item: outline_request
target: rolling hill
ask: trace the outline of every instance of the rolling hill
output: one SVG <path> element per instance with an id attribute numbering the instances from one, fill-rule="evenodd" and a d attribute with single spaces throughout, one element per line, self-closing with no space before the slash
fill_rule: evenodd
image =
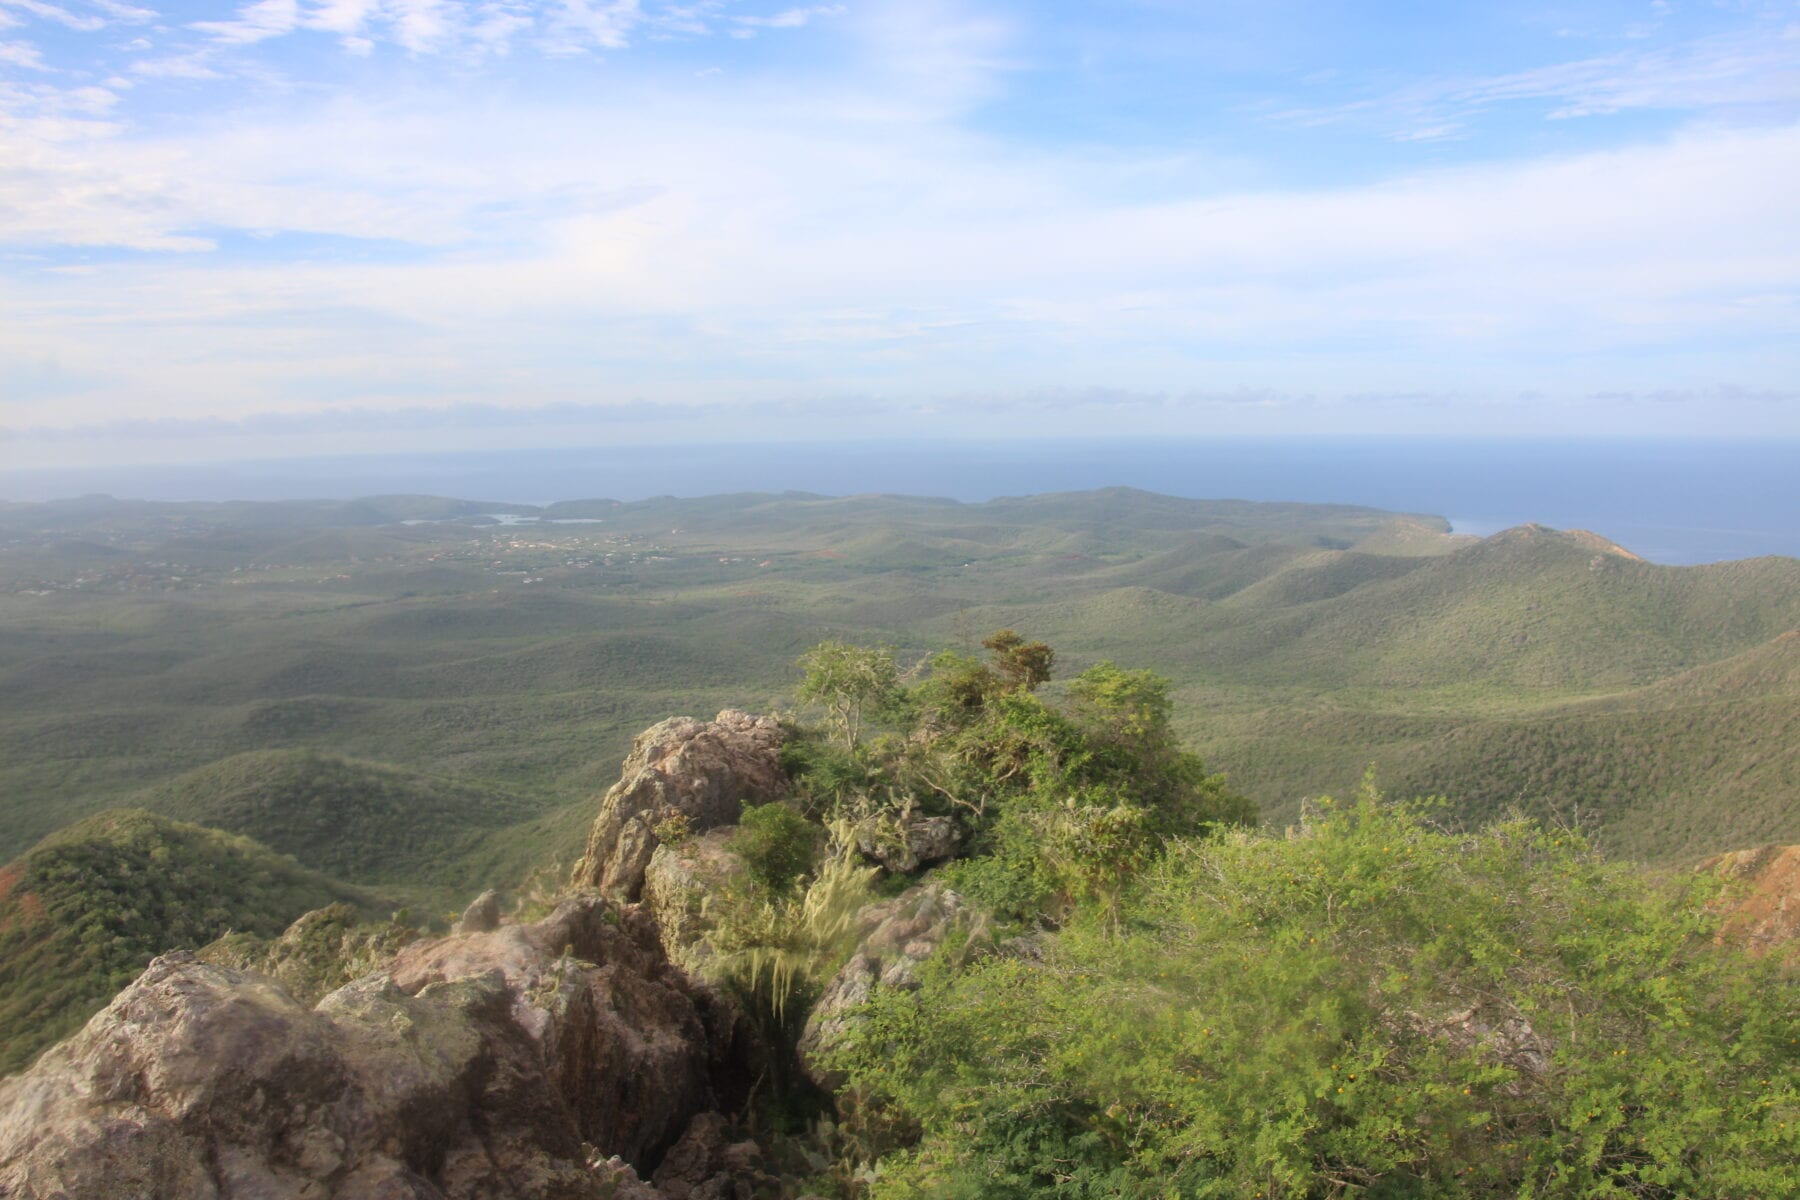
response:
<path id="1" fill-rule="evenodd" d="M 243 831 L 324 870 L 350 871 L 436 897 L 511 858 L 507 845 L 559 849 L 636 731 L 673 711 L 707 715 L 728 704 L 765 710 L 788 703 L 795 655 L 825 637 L 894 644 L 907 663 L 1008 625 L 1055 645 L 1064 676 L 1103 658 L 1162 671 L 1176 684 L 1185 737 L 1281 824 L 1307 795 L 1350 789 L 1371 762 L 1391 789 L 1451 794 L 1473 816 L 1512 804 L 1588 814 L 1624 853 L 1667 862 L 1770 838 L 1800 841 L 1793 767 L 1782 748 L 1800 693 L 1777 637 L 1800 626 L 1800 562 L 1782 557 L 1677 569 L 1644 562 L 1600 535 L 1525 525 L 1482 540 L 1451 535 L 1441 519 L 1347 507 L 1198 501 L 1112 489 L 969 504 L 933 498 L 778 494 L 523 506 L 414 497 L 269 505 L 138 505 L 105 499 L 0 510 L 0 789 L 0 856 L 104 807 L 134 804 Z M 433 815 L 431 830 L 383 824 L 412 809 Z"/>
<path id="2" fill-rule="evenodd" d="M 199 947 L 232 930 L 273 937 L 303 912 L 334 903 L 346 902 L 373 915 L 383 907 L 369 892 L 332 881 L 250 840 L 136 810 L 114 810 L 90 817 L 56 833 L 0 872 L 0 1075 L 21 1068 L 42 1048 L 71 1031 L 156 955 L 171 949 Z"/>
<path id="3" fill-rule="evenodd" d="M 181 820 L 255 838 L 270 849 L 327 875 L 382 885 L 400 885 L 428 881 L 453 895 L 462 886 L 460 863 L 489 835 L 537 816 L 538 807 L 498 789 L 305 750 L 271 750 L 237 755 L 183 774 L 138 796 L 140 806 Z"/>

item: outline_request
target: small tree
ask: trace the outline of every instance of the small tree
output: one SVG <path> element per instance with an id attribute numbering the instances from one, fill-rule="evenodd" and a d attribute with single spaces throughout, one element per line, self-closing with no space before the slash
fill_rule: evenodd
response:
<path id="1" fill-rule="evenodd" d="M 1049 679 L 1055 658 L 1054 650 L 1044 642 L 1026 642 L 1020 634 L 1011 629 L 1002 629 L 985 639 L 983 645 L 993 654 L 994 668 L 1005 682 L 1006 690 L 1031 691 Z"/>
<path id="2" fill-rule="evenodd" d="M 1102 793 L 1077 797 L 1072 796 L 1045 812 L 1034 814 L 1031 823 L 1039 836 L 1038 855 L 1058 886 L 1073 898 L 1095 900 L 1110 920 L 1116 920 L 1122 896 L 1134 876 L 1147 865 L 1156 849 L 1145 810 Z"/>
<path id="3" fill-rule="evenodd" d="M 802 701 L 823 704 L 834 731 L 846 751 L 856 748 L 867 716 L 892 708 L 903 693 L 891 646 L 866 647 L 829 639 L 806 652 L 798 661 L 805 674 L 796 694 Z"/>
<path id="4" fill-rule="evenodd" d="M 1255 806 L 1248 798 L 1229 790 L 1222 775 L 1208 773 L 1200 757 L 1181 749 L 1171 724 L 1170 680 L 1151 671 L 1121 668 L 1106 660 L 1080 673 L 1068 686 L 1075 717 L 1108 768 L 1100 773 L 1117 778 L 1122 775 L 1137 798 L 1150 812 L 1153 828 L 1162 835 L 1189 835 L 1212 825 L 1254 825 Z"/>

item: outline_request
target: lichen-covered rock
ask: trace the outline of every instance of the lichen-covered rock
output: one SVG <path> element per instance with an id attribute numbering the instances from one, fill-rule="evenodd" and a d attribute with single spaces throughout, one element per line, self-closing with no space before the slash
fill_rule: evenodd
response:
<path id="1" fill-rule="evenodd" d="M 0 1194 L 14 1200 L 149 1198 L 324 1200 L 400 1197 L 436 1200 L 539 1196 L 557 1200 L 600 1199 L 600 1182 L 581 1160 L 580 1139 L 532 1046 L 508 1017 L 509 998 L 499 976 L 467 980 L 408 997 L 379 979 L 349 986 L 309 1012 L 271 981 L 176 954 L 159 958 L 78 1034 L 47 1052 L 29 1071 L 0 1082 Z"/>
<path id="2" fill-rule="evenodd" d="M 823 1057 L 858 1021 L 857 1009 L 868 1000 L 876 986 L 907 990 L 917 986 L 917 965 L 932 954 L 969 913 L 959 895 L 933 880 L 909 889 L 899 896 L 865 906 L 857 915 L 858 943 L 855 952 L 824 988 L 810 1012 L 797 1047 L 801 1062 L 813 1084 L 831 1092 L 842 1086 L 844 1077 L 824 1065 Z"/>
<path id="3" fill-rule="evenodd" d="M 646 869 L 641 901 L 654 918 L 665 950 L 672 960 L 693 971 L 704 953 L 702 938 L 709 927 L 707 914 L 708 900 L 746 882 L 747 869 L 742 859 L 729 848 L 736 827 L 725 827 L 656 848 Z"/>
<path id="4" fill-rule="evenodd" d="M 604 796 L 584 854 L 573 872 L 573 884 L 626 903 L 639 900 L 646 870 L 661 839 L 659 832 L 675 825 L 696 834 L 736 822 L 744 804 L 769 802 L 785 793 L 788 783 L 780 765 L 781 729 L 775 720 L 726 709 L 711 723 L 685 717 L 671 718 L 640 734 L 624 764 L 621 777 Z"/>
<path id="5" fill-rule="evenodd" d="M 651 1185 L 643 1181 L 634 1168 L 616 1154 L 603 1160 L 597 1160 L 591 1164 L 591 1169 L 603 1178 L 608 1200 L 663 1200 L 662 1194 Z"/>
<path id="6" fill-rule="evenodd" d="M 722 998 L 694 983 L 666 958 L 652 916 L 640 906 L 620 907 L 594 895 L 567 899 L 543 922 L 419 941 L 397 952 L 388 969 L 397 988 L 410 993 L 435 983 L 497 972 L 509 988 L 512 1021 L 530 1038 L 585 1141 L 641 1167 L 653 1166 L 699 1112 L 741 1101 L 754 1051 L 748 1027 Z"/>
<path id="7" fill-rule="evenodd" d="M 705 1113 L 697 1117 L 672 1149 L 654 1174 L 653 1183 L 664 1200 L 753 1200 L 761 1184 L 774 1183 L 763 1171 L 762 1149 L 752 1140 L 730 1138 L 724 1117 L 717 1113 Z"/>
<path id="8" fill-rule="evenodd" d="M 1430 1016 L 1408 1011 L 1392 1026 L 1445 1043 L 1459 1053 L 1474 1053 L 1484 1061 L 1508 1068 L 1520 1079 L 1542 1077 L 1550 1067 L 1554 1047 L 1522 1016 L 1513 1012 L 1494 1012 L 1478 1006 Z M 1502 1085 L 1501 1091 L 1509 1096 L 1522 1094 L 1522 1086 L 1516 1082 Z"/>
<path id="9" fill-rule="evenodd" d="M 0 1197 L 12 1200 L 148 1198 L 241 1200 L 473 1200 L 490 1197 L 661 1200 L 643 1179 L 706 1111 L 742 1107 L 758 1068 L 755 1042 L 737 1011 L 668 962 L 649 913 L 589 895 L 567 901 L 544 921 L 415 942 L 397 953 L 382 970 L 337 989 L 309 1010 L 272 979 L 178 954 L 160 958 L 79 1034 L 47 1052 L 30 1071 L 0 1083 Z M 635 1171 L 589 1160 L 593 1148 Z"/>
<path id="10" fill-rule="evenodd" d="M 923 867 L 943 862 L 955 856 L 963 841 L 963 831 L 959 822 L 952 816 L 909 815 L 899 820 L 870 819 L 857 826 L 855 836 L 858 851 L 892 873 L 910 874 Z"/>
<path id="11" fill-rule="evenodd" d="M 304 1006 L 314 1005 L 327 993 L 377 969 L 384 959 L 415 934 L 400 924 L 369 925 L 347 904 L 339 903 L 301 915 L 274 941 L 234 931 L 195 952 L 202 961 L 273 978 Z"/>
<path id="12" fill-rule="evenodd" d="M 712 723 L 676 718 L 643 734 L 605 803 L 577 879 L 587 890 L 536 924 L 504 924 L 492 892 L 472 903 L 452 935 L 400 945 L 353 930 L 349 910 L 324 910 L 296 924 L 275 946 L 218 943 L 210 963 L 188 953 L 161 957 L 80 1033 L 49 1051 L 28 1072 L 0 1082 L 0 1199 L 453 1200 L 488 1198 L 655 1200 L 746 1196 L 765 1185 L 754 1144 L 724 1141 L 718 1110 L 741 1111 L 767 1054 L 738 1008 L 670 961 L 656 917 L 636 902 L 663 829 L 693 834 L 665 852 L 654 893 L 678 939 L 713 874 L 743 869 L 711 830 L 734 823 L 743 805 L 776 799 L 788 786 L 779 764 L 780 730 L 774 721 L 728 710 Z M 239 966 L 287 963 L 314 996 L 351 964 L 368 972 L 307 1007 L 277 981 Z"/>

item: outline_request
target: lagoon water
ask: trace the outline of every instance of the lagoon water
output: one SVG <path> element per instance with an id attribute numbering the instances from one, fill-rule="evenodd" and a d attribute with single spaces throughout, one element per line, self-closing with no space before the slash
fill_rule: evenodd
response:
<path id="1" fill-rule="evenodd" d="M 1447 516 L 1458 531 L 1483 535 L 1526 521 L 1599 532 L 1654 562 L 1686 564 L 1773 554 L 1800 556 L 1800 441 L 1624 439 L 1608 440 L 1371 438 L 1120 439 L 1072 441 L 693 444 L 299 458 L 161 466 L 9 471 L 0 474 L 0 498 L 41 500 L 99 492 L 144 499 L 266 499 L 420 493 L 519 503 L 598 497 L 626 500 L 750 491 L 802 491 L 833 495 L 880 492 L 945 496 L 964 500 L 1118 485 L 1189 497 L 1355 504 Z"/>

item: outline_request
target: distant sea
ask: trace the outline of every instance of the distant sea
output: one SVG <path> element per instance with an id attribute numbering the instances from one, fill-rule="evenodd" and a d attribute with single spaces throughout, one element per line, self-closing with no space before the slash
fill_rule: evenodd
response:
<path id="1" fill-rule="evenodd" d="M 1187 497 L 1354 504 L 1446 516 L 1458 532 L 1485 535 L 1524 522 L 1594 530 L 1657 563 L 1688 564 L 1772 554 L 1800 556 L 1800 440 L 1599 440 L 1372 438 L 1115 439 L 1072 441 L 693 444 L 295 458 L 185 465 L 0 471 L 0 498 L 35 501 L 100 492 L 141 499 L 275 499 L 420 493 L 532 505 L 578 498 L 798 491 L 837 495 L 878 492 L 942 496 L 965 500 L 1121 485 Z"/>

